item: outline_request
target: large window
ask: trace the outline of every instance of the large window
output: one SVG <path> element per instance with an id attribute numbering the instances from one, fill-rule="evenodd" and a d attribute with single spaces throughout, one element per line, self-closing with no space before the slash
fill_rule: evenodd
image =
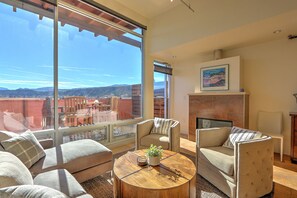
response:
<path id="1" fill-rule="evenodd" d="M 135 118 L 132 111 L 132 85 L 141 84 L 141 38 L 135 38 L 130 34 L 93 20 L 86 16 L 75 17 L 77 14 L 72 10 L 60 9 L 61 22 L 59 24 L 59 98 L 66 103 L 63 115 L 64 122 L 60 122 L 60 126 L 77 126 L 85 124 L 94 124 L 102 122 L 110 122 L 120 120 L 132 119 Z M 72 14 L 73 19 L 68 21 L 69 24 L 63 24 L 65 12 L 68 15 Z M 77 118 L 72 119 L 73 114 L 77 114 Z M 80 104 L 83 104 L 78 108 L 74 107 Z M 122 43 L 121 39 L 126 41 Z M 95 10 L 89 13 L 95 12 Z M 133 37 L 133 43 L 131 42 Z"/>
<path id="2" fill-rule="evenodd" d="M 135 132 L 135 119 L 141 117 L 142 51 L 142 29 L 131 23 L 78 0 L 68 0 L 58 1 L 57 10 L 54 6 L 38 0 L 29 1 L 14 0 L 8 5 L 0 2 L 0 35 L 2 42 L 0 48 L 0 64 L 2 69 L 0 83 L 0 130 L 22 131 L 29 129 L 41 132 L 45 129 L 55 129 L 56 134 L 64 133 L 60 137 L 64 136 L 62 141 L 66 142 L 77 139 L 90 138 L 100 141 L 109 141 L 132 137 Z M 10 126 L 21 127 L 14 130 Z M 56 23 L 53 16 L 58 16 Z"/>

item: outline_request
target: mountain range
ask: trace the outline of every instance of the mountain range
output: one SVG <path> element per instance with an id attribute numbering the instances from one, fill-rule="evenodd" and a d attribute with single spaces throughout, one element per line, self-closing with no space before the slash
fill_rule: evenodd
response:
<path id="1" fill-rule="evenodd" d="M 108 97 L 112 96 L 125 97 L 132 97 L 132 85 L 118 84 L 120 85 L 114 85 L 103 87 L 80 88 L 68 89 L 59 89 L 59 98 L 62 98 L 66 96 L 85 96 L 89 98 Z M 0 87 L 0 97 L 3 98 L 38 98 L 53 97 L 53 93 L 54 91 L 53 87 L 44 87 L 32 89 L 26 88 L 21 88 L 14 90 L 10 90 L 6 88 L 2 87 Z M 162 86 L 163 85 L 159 84 L 164 82 L 156 82 L 155 85 L 155 91 L 159 93 Z"/>

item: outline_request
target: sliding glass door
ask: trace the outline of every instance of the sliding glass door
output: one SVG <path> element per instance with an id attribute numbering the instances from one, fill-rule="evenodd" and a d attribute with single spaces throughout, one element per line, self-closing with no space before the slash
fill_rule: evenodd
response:
<path id="1" fill-rule="evenodd" d="M 154 64 L 155 69 L 154 70 L 154 117 L 168 118 L 169 116 L 169 106 L 170 90 L 170 86 L 171 68 L 168 63 L 162 63 L 155 61 Z"/>

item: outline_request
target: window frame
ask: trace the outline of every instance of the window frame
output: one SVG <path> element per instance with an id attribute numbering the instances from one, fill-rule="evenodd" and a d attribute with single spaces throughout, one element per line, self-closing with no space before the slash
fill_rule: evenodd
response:
<path id="1" fill-rule="evenodd" d="M 39 139 L 49 138 L 53 138 L 56 145 L 62 144 L 64 135 L 72 134 L 103 128 L 107 128 L 108 135 L 106 144 L 113 144 L 113 139 L 114 139 L 112 130 L 114 126 L 119 126 L 135 124 L 143 120 L 143 107 L 144 109 L 143 101 L 144 68 L 145 59 L 144 52 L 144 42 L 146 26 L 140 25 L 139 27 L 136 23 L 132 23 L 137 26 L 141 29 L 141 34 L 128 29 L 110 21 L 109 22 L 102 18 L 98 16 L 87 13 L 79 8 L 70 5 L 62 1 L 58 0 L 57 5 L 53 5 L 54 7 L 53 13 L 49 11 L 35 6 L 25 2 L 21 0 L 0 0 L 3 4 L 9 5 L 15 8 L 23 9 L 38 15 L 46 16 L 53 19 L 54 24 L 53 27 L 53 49 L 54 53 L 53 57 L 54 61 L 53 64 L 54 98 L 54 128 L 52 129 L 40 130 L 34 131 L 34 135 Z M 107 24 L 112 27 L 133 35 L 141 39 L 141 44 L 141 71 L 140 75 L 141 79 L 141 108 L 140 110 L 141 114 L 140 118 L 101 123 L 78 127 L 69 127 L 59 128 L 58 100 L 58 57 L 58 26 L 59 20 L 58 11 L 60 6 L 66 7 L 84 15 L 90 17 L 95 20 Z M 132 135 L 131 138 L 123 140 L 125 141 L 134 140 Z M 89 3 L 92 7 L 94 5 L 82 0 L 85 3 Z M 125 21 L 129 22 L 134 20 L 129 21 L 126 20 Z M 125 20 L 123 18 L 121 20 Z M 115 13 L 108 13 L 111 14 Z"/>

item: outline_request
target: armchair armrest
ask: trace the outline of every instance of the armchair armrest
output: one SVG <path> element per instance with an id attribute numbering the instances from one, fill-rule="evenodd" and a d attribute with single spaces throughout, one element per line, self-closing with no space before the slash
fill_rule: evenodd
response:
<path id="1" fill-rule="evenodd" d="M 170 148 L 168 149 L 176 152 L 180 152 L 180 123 L 177 121 L 176 120 L 170 128 L 169 139 L 170 139 L 169 146 Z"/>
<path id="2" fill-rule="evenodd" d="M 149 119 L 144 121 L 143 121 L 137 124 L 136 134 L 135 137 L 136 139 L 135 144 L 136 150 L 138 150 L 140 145 L 140 139 L 144 136 L 149 134 L 153 126 L 154 122 L 154 120 L 153 119 Z"/>
<path id="3" fill-rule="evenodd" d="M 271 137 L 266 137 L 262 138 L 246 141 L 240 142 L 235 143 L 234 153 L 235 157 L 234 168 L 234 177 L 238 188 L 236 197 L 243 197 L 247 195 L 250 197 L 260 197 L 272 191 L 273 185 L 273 168 L 274 152 L 274 148 L 273 141 Z"/>
<path id="4" fill-rule="evenodd" d="M 228 127 L 223 127 L 221 128 L 217 128 L 201 129 L 197 129 L 196 132 L 196 144 L 198 148 L 208 147 L 221 146 L 227 139 L 230 133 L 230 128 Z"/>

